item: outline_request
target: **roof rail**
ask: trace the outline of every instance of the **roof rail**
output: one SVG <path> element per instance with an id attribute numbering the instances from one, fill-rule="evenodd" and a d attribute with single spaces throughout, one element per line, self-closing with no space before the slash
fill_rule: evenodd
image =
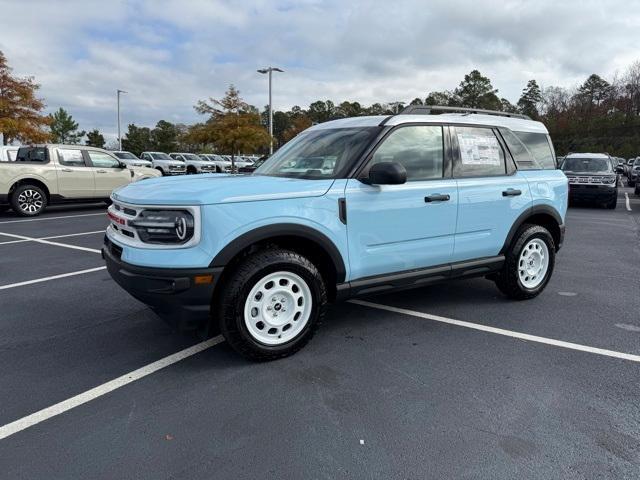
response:
<path id="1" fill-rule="evenodd" d="M 529 116 L 522 114 L 491 110 L 471 108 L 461 107 L 442 106 L 420 105 L 410 105 L 400 112 L 401 115 L 412 114 L 430 114 L 433 112 L 441 112 L 454 113 L 456 112 L 470 114 L 482 114 L 518 118 L 532 120 Z"/>

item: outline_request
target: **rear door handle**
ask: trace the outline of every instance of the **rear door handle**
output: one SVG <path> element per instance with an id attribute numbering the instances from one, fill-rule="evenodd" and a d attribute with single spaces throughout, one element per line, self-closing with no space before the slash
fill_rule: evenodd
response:
<path id="1" fill-rule="evenodd" d="M 96 173 L 107 173 L 107 171 L 105 170 L 96 170 Z"/>
<path id="2" fill-rule="evenodd" d="M 434 202 L 449 201 L 450 199 L 450 195 L 446 194 L 435 194 L 427 196 L 423 200 L 428 203 Z"/>
<path id="3" fill-rule="evenodd" d="M 521 190 L 509 188 L 501 193 L 503 197 L 512 196 L 518 196 L 522 194 Z"/>

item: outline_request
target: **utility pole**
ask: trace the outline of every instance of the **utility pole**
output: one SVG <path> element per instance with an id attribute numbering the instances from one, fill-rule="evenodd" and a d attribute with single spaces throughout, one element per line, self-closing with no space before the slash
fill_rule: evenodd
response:
<path id="1" fill-rule="evenodd" d="M 117 121 L 118 137 L 119 149 L 121 152 L 122 148 L 121 128 L 120 115 L 120 96 L 121 94 L 125 94 L 128 92 L 118 89 L 117 90 Z"/>
<path id="2" fill-rule="evenodd" d="M 281 69 L 276 67 L 269 67 L 257 70 L 258 73 L 264 74 L 268 74 L 269 92 L 269 124 L 270 146 L 270 155 L 274 154 L 273 153 L 273 121 L 272 98 L 272 71 L 281 72 L 285 72 Z"/>

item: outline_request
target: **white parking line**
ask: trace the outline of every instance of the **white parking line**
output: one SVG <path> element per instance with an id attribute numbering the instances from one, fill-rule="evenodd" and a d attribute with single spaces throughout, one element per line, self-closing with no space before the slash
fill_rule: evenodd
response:
<path id="1" fill-rule="evenodd" d="M 100 215 L 105 216 L 105 211 L 99 213 L 73 215 L 66 216 L 48 217 L 33 218 L 31 219 L 25 219 L 5 221 L 0 222 L 0 224 L 7 224 L 16 223 L 29 222 L 40 221 L 60 219 L 70 218 L 83 217 L 92 216 L 96 216 Z"/>
<path id="2" fill-rule="evenodd" d="M 0 236 L 4 236 L 11 237 L 27 241 L 31 241 L 44 244 L 62 247 L 79 250 L 86 251 L 94 253 L 101 253 L 101 250 L 84 247 L 66 244 L 56 242 L 52 242 L 47 240 L 31 237 L 26 236 L 0 232 Z"/>
<path id="3" fill-rule="evenodd" d="M 70 234 L 60 235 L 44 237 L 38 237 L 37 240 L 46 240 L 70 237 L 88 235 L 93 234 L 104 233 L 106 230 L 97 230 L 99 231 L 85 232 Z M 10 241 L 0 242 L 0 245 L 4 245 L 11 244 L 27 242 L 34 241 L 27 239 L 22 239 L 18 240 L 14 240 Z M 0 234 L 1 236 L 5 234 Z"/>
<path id="4" fill-rule="evenodd" d="M 448 318 L 400 308 L 359 300 L 349 300 L 350 303 L 377 309 L 416 317 L 491 333 L 510 337 L 559 347 L 574 350 L 640 363 L 640 355 L 636 355 L 593 347 L 583 345 L 549 338 L 532 335 L 489 326 L 463 321 Z"/>
<path id="5" fill-rule="evenodd" d="M 206 341 L 197 344 L 161 359 L 80 394 L 46 408 L 8 424 L 0 427 L 0 440 L 23 430 L 88 402 L 145 377 L 162 369 L 183 360 L 223 342 L 223 337 L 219 335 Z"/>
<path id="6" fill-rule="evenodd" d="M 629 212 L 630 211 L 632 210 L 630 204 L 630 200 L 627 192 L 624 193 L 625 197 L 626 208 Z"/>
<path id="7" fill-rule="evenodd" d="M 10 289 L 22 286 L 34 284 L 57 279 L 89 273 L 106 269 L 106 266 L 100 266 L 102 267 L 97 267 L 68 273 L 45 277 L 40 278 L 32 280 L 26 281 L 10 284 L 0 286 L 0 290 Z"/>

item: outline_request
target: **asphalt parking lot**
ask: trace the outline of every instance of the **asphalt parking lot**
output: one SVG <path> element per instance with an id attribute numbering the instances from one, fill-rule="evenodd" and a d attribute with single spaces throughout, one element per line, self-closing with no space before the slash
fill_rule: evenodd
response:
<path id="1" fill-rule="evenodd" d="M 194 336 L 175 334 L 152 313 L 118 287 L 104 270 L 99 251 L 107 222 L 103 205 L 56 208 L 33 220 L 0 213 L 0 479 L 76 478 L 274 478 L 639 478 L 640 466 L 640 199 L 624 188 L 615 211 L 585 206 L 569 209 L 566 242 L 558 256 L 554 276 L 542 296 L 527 302 L 509 301 L 487 280 L 477 279 L 368 298 L 366 303 L 335 304 L 314 341 L 293 357 L 265 364 L 248 363 L 217 338 L 204 344 Z"/>

